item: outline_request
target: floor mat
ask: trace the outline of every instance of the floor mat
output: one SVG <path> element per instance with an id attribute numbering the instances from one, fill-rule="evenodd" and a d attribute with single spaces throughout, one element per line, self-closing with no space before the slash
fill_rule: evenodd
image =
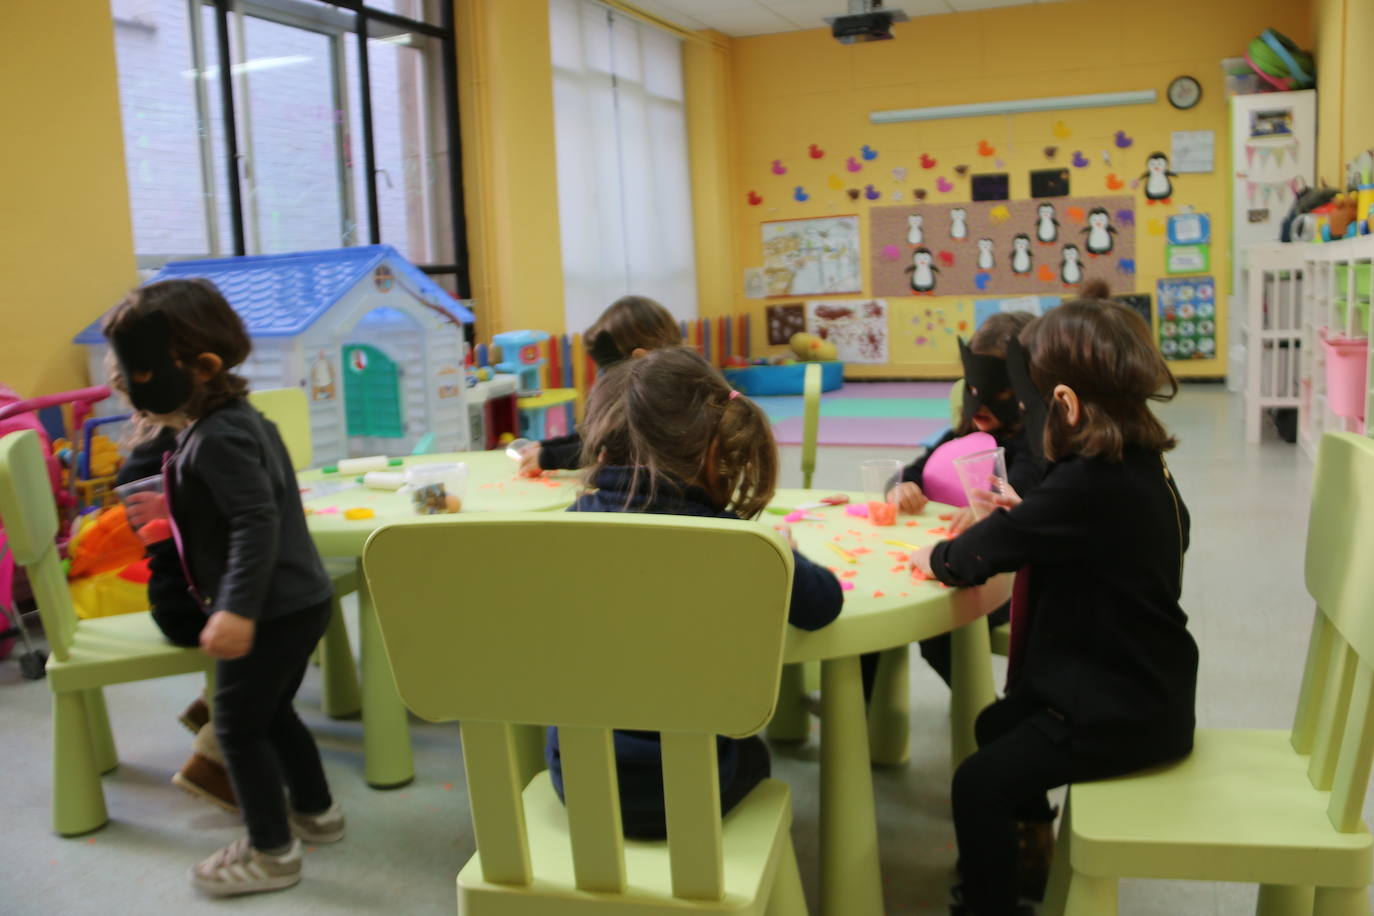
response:
<path id="1" fill-rule="evenodd" d="M 818 439 L 820 445 L 916 447 L 939 435 L 949 426 L 949 382 L 877 382 L 873 383 L 847 383 L 840 390 L 822 395 Z M 778 444 L 800 445 L 802 438 L 803 397 L 760 397 L 754 399 L 770 418 Z"/>

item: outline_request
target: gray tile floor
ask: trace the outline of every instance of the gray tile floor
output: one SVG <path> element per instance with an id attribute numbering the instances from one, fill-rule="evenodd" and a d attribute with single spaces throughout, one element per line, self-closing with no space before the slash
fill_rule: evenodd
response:
<path id="1" fill-rule="evenodd" d="M 174 718 L 200 687 L 189 676 L 114 688 L 106 692 L 122 763 L 103 783 L 112 822 L 90 838 L 61 840 L 49 832 L 49 691 L 44 683 L 22 681 L 14 661 L 0 663 L 0 741 L 4 788 L 0 845 L 0 912 L 83 914 L 222 911 L 223 905 L 197 898 L 185 881 L 188 865 L 238 835 L 235 820 L 169 786 L 168 780 L 189 751 L 189 737 Z M 1300 579 L 1311 468 L 1295 448 L 1270 435 L 1259 447 L 1244 444 L 1238 400 L 1217 386 L 1191 386 L 1160 413 L 1182 441 L 1170 460 L 1192 514 L 1193 545 L 1187 560 L 1185 603 L 1202 650 L 1198 719 L 1207 726 L 1288 727 L 1294 705 L 1312 609 Z M 380 794 L 364 786 L 359 722 L 330 720 L 319 713 L 319 681 L 312 670 L 297 703 L 317 736 L 334 790 L 349 814 L 347 841 L 308 853 L 306 880 L 294 890 L 229 904 L 242 913 L 352 912 L 453 913 L 455 873 L 474 849 L 455 726 L 412 725 L 418 778 L 410 787 Z M 888 913 L 944 913 L 954 851 L 948 804 L 947 690 L 918 659 L 912 667 L 912 762 L 904 768 L 874 772 Z M 1252 913 L 1253 888 L 1199 883 L 1125 882 L 1121 896 L 1125 916 Z M 814 739 L 804 747 L 775 749 L 775 772 L 794 788 L 798 853 L 812 900 L 815 890 L 818 749 Z M 869 457 L 908 457 L 875 449 L 822 448 L 815 482 L 821 487 L 856 488 L 858 460 Z M 786 448 L 782 486 L 800 486 L 797 449 Z"/>

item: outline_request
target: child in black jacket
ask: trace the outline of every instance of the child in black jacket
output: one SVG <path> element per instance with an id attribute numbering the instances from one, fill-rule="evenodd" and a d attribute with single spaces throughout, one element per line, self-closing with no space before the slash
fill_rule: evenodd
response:
<path id="1" fill-rule="evenodd" d="M 1023 499 L 1012 493 L 985 496 L 986 502 L 999 508 L 959 536 L 913 554 L 913 566 L 951 586 L 975 585 L 997 573 L 1018 571 L 1012 599 L 1012 642 L 1007 694 L 979 715 L 976 731 L 979 748 L 955 772 L 952 794 L 965 910 L 971 916 L 1007 916 L 1018 912 L 1016 821 L 1049 817 L 1045 792 L 1060 785 L 1120 775 L 1184 756 L 1192 749 L 1198 652 L 1179 602 L 1190 518 L 1161 453 L 1176 444 L 1149 409 L 1148 400 L 1171 398 L 1178 387 L 1138 315 L 1117 302 L 1080 299 L 1061 306 L 1031 324 L 1007 355 L 1013 383 L 1026 414 L 1029 440 L 1051 463 L 1041 483 Z"/>
<path id="2" fill-rule="evenodd" d="M 614 367 L 597 382 L 588 403 L 584 451 L 589 488 L 568 511 L 603 512 L 640 512 L 724 518 L 755 518 L 773 495 L 778 457 L 767 418 L 757 406 L 734 391 L 704 359 L 685 347 L 657 350 Z M 661 750 L 657 733 L 616 730 L 614 740 L 624 833 L 631 838 L 654 839 L 666 836 Z M 816 630 L 837 618 L 844 598 L 839 582 L 831 572 L 794 552 L 795 563 L 789 621 L 801 629 Z M 729 811 L 769 774 L 769 757 L 763 741 L 756 736 L 741 740 L 717 738 L 722 814 Z M 557 729 L 550 727 L 546 752 L 554 788 L 563 795 L 562 771 Z"/>

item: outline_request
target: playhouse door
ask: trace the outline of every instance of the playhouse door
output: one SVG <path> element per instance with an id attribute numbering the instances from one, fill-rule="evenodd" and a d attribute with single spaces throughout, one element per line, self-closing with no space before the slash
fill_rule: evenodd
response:
<path id="1" fill-rule="evenodd" d="M 401 403 L 400 373 L 397 364 L 377 347 L 363 344 L 351 344 L 343 347 L 344 387 L 348 437 L 403 438 L 404 426 Z"/>

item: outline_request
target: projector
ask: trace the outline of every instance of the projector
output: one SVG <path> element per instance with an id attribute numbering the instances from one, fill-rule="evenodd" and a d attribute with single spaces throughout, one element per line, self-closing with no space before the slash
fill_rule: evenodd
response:
<path id="1" fill-rule="evenodd" d="M 894 22 L 907 21 L 908 15 L 900 9 L 890 10 L 882 8 L 882 0 L 850 0 L 848 14 L 823 19 L 831 26 L 832 37 L 844 44 L 893 39 L 891 27 Z"/>

